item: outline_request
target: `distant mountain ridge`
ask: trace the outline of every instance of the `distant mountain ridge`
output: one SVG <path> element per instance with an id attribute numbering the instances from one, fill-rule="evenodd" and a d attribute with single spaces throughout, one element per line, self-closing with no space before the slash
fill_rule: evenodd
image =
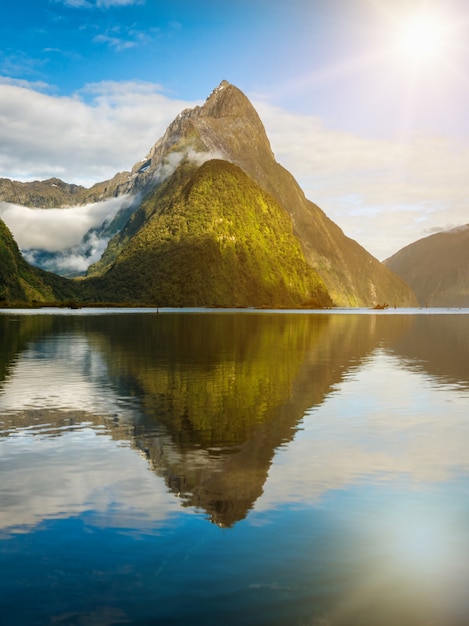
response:
<path id="1" fill-rule="evenodd" d="M 269 231 L 271 218 L 278 225 L 283 222 L 282 230 L 276 232 L 277 241 L 289 239 L 285 249 L 294 250 L 292 237 L 298 241 L 303 267 L 308 265 L 316 296 L 321 292 L 323 306 L 328 302 L 340 306 L 370 306 L 384 302 L 398 306 L 416 305 L 415 296 L 407 284 L 350 238 L 316 205 L 308 200 L 291 174 L 276 161 L 260 118 L 247 97 L 230 83 L 223 80 L 202 105 L 181 112 L 146 156 L 128 172 L 119 173 L 113 179 L 95 185 L 88 190 L 47 181 L 42 202 L 57 202 L 66 198 L 77 203 L 99 201 L 109 197 L 131 194 L 136 200 L 129 214 L 115 216 L 121 220 L 118 226 L 110 224 L 115 233 L 100 261 L 89 269 L 89 277 L 82 283 L 88 297 L 122 299 L 127 294 L 133 298 L 139 296 L 168 303 L 186 304 L 191 282 L 188 278 L 200 261 L 200 255 L 192 257 L 195 267 L 190 266 L 187 246 L 191 235 L 187 230 L 191 217 L 181 209 L 181 199 L 199 169 L 204 173 L 204 206 L 191 196 L 191 202 L 196 204 L 203 222 L 217 204 L 220 190 L 213 175 L 215 168 L 221 176 L 223 192 L 230 202 L 223 209 L 228 224 L 232 223 L 232 230 L 205 232 L 205 245 L 212 246 L 213 264 L 202 263 L 207 281 L 220 294 L 223 290 L 213 277 L 218 271 L 218 280 L 224 280 L 227 276 L 244 275 L 243 281 L 234 285 L 231 304 L 245 301 L 247 275 L 257 285 L 265 284 L 265 277 L 275 273 L 272 255 L 266 265 L 261 262 L 264 231 Z M 279 272 L 286 287 L 285 302 L 299 302 L 300 291 L 306 302 L 309 297 L 302 287 L 298 290 L 299 267 L 293 263 Z M 244 233 L 238 229 L 245 194 L 256 205 L 268 204 L 269 209 L 264 216 L 256 211 L 253 223 L 244 222 Z M 228 237 L 235 237 L 238 246 L 231 257 L 232 267 L 228 270 L 226 253 Z M 19 183 L 14 195 L 7 196 L 0 184 L 0 199 L 18 202 L 19 193 L 27 191 Z M 276 299 L 282 290 L 273 289 L 265 304 L 284 304 Z M 199 304 L 213 304 L 218 300 L 199 284 L 207 298 Z M 247 257 L 250 270 L 243 275 L 241 259 Z M 221 165 L 222 161 L 240 169 L 236 174 Z M 279 217 L 283 211 L 290 217 L 285 223 Z M 223 259 L 224 274 L 217 265 L 219 258 Z M 191 270 L 185 278 L 181 266 L 186 266 Z M 39 195 L 37 184 L 29 193 Z M 162 223 L 166 228 L 166 241 L 162 236 Z M 257 231 L 263 235 L 257 239 L 252 234 Z M 231 303 L 222 297 L 223 307 Z M 181 228 L 181 219 L 186 225 L 186 232 Z M 272 238 L 271 245 L 275 251 L 276 240 Z M 226 184 L 234 186 L 228 194 Z M 209 160 L 213 164 L 202 169 Z"/>
<path id="2" fill-rule="evenodd" d="M 125 193 L 124 189 L 128 188 L 131 172 L 119 172 L 111 180 L 97 183 L 90 188 L 67 183 L 57 178 L 53 178 L 42 181 L 22 182 L 0 178 L 0 201 L 40 208 L 56 208 L 86 204 L 102 200 Z"/>
<path id="3" fill-rule="evenodd" d="M 421 239 L 405 247 L 389 258 L 384 261 L 385 265 L 405 280 L 414 291 L 421 306 L 469 307 L 469 224 L 446 231 L 442 231 Z"/>
<path id="4" fill-rule="evenodd" d="M 76 204 L 80 203 L 82 198 L 87 194 L 88 190 L 81 186 L 65 183 L 61 180 L 57 178 L 52 178 L 44 181 L 22 182 L 14 181 L 0 177 L 0 201 L 41 208 L 50 208 Z"/>

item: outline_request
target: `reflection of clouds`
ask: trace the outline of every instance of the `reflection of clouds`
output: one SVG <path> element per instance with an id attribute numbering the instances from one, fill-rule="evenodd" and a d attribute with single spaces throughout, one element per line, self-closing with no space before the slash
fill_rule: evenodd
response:
<path id="1" fill-rule="evenodd" d="M 16 411 L 29 408 L 38 409 L 54 408 L 83 410 L 93 412 L 113 413 L 117 411 L 117 400 L 114 392 L 109 388 L 106 365 L 98 351 L 94 350 L 85 335 L 70 335 L 65 342 L 63 336 L 49 337 L 26 350 L 10 369 L 9 375 L 0 389 L 0 411 Z"/>
<path id="2" fill-rule="evenodd" d="M 378 352 L 361 367 L 353 370 L 321 406 L 311 409 L 303 420 L 303 429 L 298 432 L 294 441 L 277 453 L 270 471 L 263 497 L 257 502 L 256 510 L 273 508 L 287 502 L 314 502 L 329 490 L 341 489 L 364 480 L 393 480 L 406 477 L 418 488 L 420 483 L 449 481 L 461 473 L 469 472 L 469 458 L 467 454 L 467 441 L 469 437 L 469 422 L 467 418 L 468 394 L 450 385 L 441 384 L 417 370 L 404 369 L 398 359 L 383 352 Z"/>
<path id="3" fill-rule="evenodd" d="M 106 364 L 84 335 L 72 334 L 64 340 L 63 336 L 51 336 L 32 345 L 13 363 L 0 391 L 0 429 L 4 436 L 0 438 L 0 475 L 8 478 L 0 482 L 0 532 L 31 527 L 50 517 L 67 517 L 85 513 L 95 524 L 147 530 L 179 507 L 178 502 L 166 492 L 165 483 L 150 470 L 147 459 L 128 446 L 111 438 L 103 416 L 114 416 L 125 430 L 126 420 L 135 413 L 131 406 L 124 405 L 109 385 Z"/>
<path id="4" fill-rule="evenodd" d="M 159 479 L 149 470 L 147 460 L 128 447 L 114 441 L 104 432 L 83 426 L 77 429 L 62 432 L 60 437 L 53 437 L 21 431 L 0 440 L 0 475 L 8 476 L 8 480 L 0 481 L 0 533 L 27 530 L 50 517 L 67 517 L 87 513 L 87 519 L 95 525 L 146 531 L 151 530 L 156 523 L 160 523 L 179 508 L 178 501 L 167 492 L 163 481 Z"/>

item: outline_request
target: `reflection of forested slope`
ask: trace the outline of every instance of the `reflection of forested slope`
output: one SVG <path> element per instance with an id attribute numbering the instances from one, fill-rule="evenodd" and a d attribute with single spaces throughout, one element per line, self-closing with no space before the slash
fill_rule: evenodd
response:
<path id="1" fill-rule="evenodd" d="M 286 316 L 209 314 L 147 317 L 140 320 L 142 345 L 136 345 L 131 332 L 125 332 L 122 323 L 132 324 L 131 320 L 119 320 L 120 329 L 115 334 L 108 348 L 111 371 L 121 372 L 121 363 L 125 363 L 126 371 L 142 390 L 142 408 L 149 421 L 136 435 L 140 446 L 145 449 L 156 471 L 164 476 L 168 486 L 182 497 L 185 503 L 204 508 L 217 523 L 229 525 L 244 517 L 261 493 L 275 449 L 283 442 L 290 440 L 304 409 L 295 392 L 309 345 L 314 345 L 329 326 L 330 317 L 310 318 L 303 316 L 292 319 Z M 158 435 L 151 434 L 158 423 Z"/>
<path id="2" fill-rule="evenodd" d="M 370 316 L 235 314 L 165 315 L 116 319 L 111 333 L 103 337 L 107 344 L 102 346 L 109 358 L 109 370 L 119 376 L 123 369 L 141 390 L 143 409 L 148 421 L 135 433 L 140 447 L 145 449 L 156 471 L 164 476 L 171 489 L 181 495 L 186 503 L 204 508 L 216 522 L 229 525 L 244 517 L 261 493 L 276 448 L 291 440 L 306 410 L 322 402 L 351 365 L 357 365 L 386 336 L 402 332 L 403 319 Z M 138 342 L 133 331 L 137 321 L 141 329 Z M 152 435 L 157 424 L 158 435 Z"/>
<path id="3" fill-rule="evenodd" d="M 14 360 L 25 348 L 28 343 L 35 340 L 40 336 L 49 333 L 53 326 L 51 317 L 47 316 L 35 316 L 15 315 L 14 313 L 7 315 L 0 315 L 0 383 L 5 379 L 10 365 Z"/>
<path id="4" fill-rule="evenodd" d="M 137 382 L 143 393 L 143 409 L 145 414 L 165 424 L 180 448 L 198 446 L 208 449 L 236 445 L 244 442 L 255 430 L 259 424 L 269 420 L 271 408 L 281 405 L 290 395 L 292 386 L 298 375 L 308 343 L 315 343 L 320 335 L 327 330 L 329 317 L 318 317 L 314 322 L 303 316 L 293 323 L 285 316 L 203 314 L 199 315 L 144 317 L 140 322 L 140 345 L 136 345 L 132 326 L 120 329 L 111 339 L 109 370 L 120 372 L 124 363 L 127 373 Z"/>
<path id="5" fill-rule="evenodd" d="M 447 382 L 454 382 L 469 388 L 469 316 L 461 314 L 429 315 L 413 316 L 409 332 L 399 338 L 391 345 L 394 350 L 405 358 L 415 363 L 429 374 Z"/>

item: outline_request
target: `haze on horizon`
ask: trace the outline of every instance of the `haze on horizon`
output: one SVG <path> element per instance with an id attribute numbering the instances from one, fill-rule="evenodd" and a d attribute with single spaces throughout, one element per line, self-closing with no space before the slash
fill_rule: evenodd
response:
<path id="1" fill-rule="evenodd" d="M 0 177 L 26 181 L 54 177 L 88 186 L 108 178 L 140 161 L 181 110 L 202 103 L 223 78 L 236 85 L 249 97 L 263 121 L 277 160 L 294 175 L 310 200 L 318 204 L 344 231 L 380 260 L 388 257 L 402 247 L 433 232 L 467 223 L 469 152 L 469 82 L 465 75 L 469 36 L 469 6 L 461 0 L 293 0 L 289 3 L 267 0 L 220 3 L 213 0 L 177 0 L 164 4 L 143 0 L 22 0 L 11 5 L 0 23 L 0 120 Z"/>

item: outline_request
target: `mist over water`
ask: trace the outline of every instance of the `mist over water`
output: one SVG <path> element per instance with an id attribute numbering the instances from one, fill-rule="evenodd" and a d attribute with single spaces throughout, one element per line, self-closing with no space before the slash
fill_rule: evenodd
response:
<path id="1" fill-rule="evenodd" d="M 467 552 L 469 548 L 469 461 L 467 456 L 469 383 L 468 354 L 469 313 L 462 311 L 331 312 L 177 311 L 83 310 L 0 313 L 0 571 L 0 612 L 3 624 L 246 624 L 383 625 L 466 624 L 469 616 Z"/>

